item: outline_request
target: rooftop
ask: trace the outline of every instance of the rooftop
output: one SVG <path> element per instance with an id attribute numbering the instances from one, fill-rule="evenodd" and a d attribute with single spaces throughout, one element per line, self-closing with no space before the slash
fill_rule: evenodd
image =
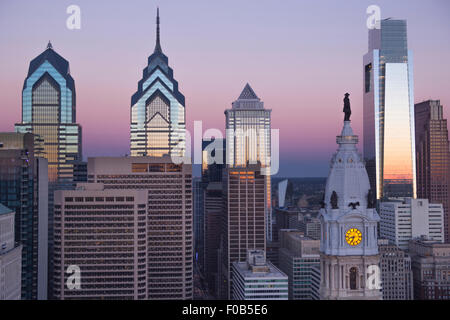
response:
<path id="1" fill-rule="evenodd" d="M 10 209 L 2 204 L 0 202 L 0 214 L 6 214 L 14 212 L 12 209 Z"/>

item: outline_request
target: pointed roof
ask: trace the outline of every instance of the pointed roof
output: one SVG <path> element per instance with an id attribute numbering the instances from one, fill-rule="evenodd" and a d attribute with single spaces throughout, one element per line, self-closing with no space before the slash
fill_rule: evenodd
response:
<path id="1" fill-rule="evenodd" d="M 248 100 L 257 99 L 259 100 L 258 96 L 256 95 L 254 91 L 249 84 L 250 83 L 247 83 L 240 95 L 238 99 Z"/>
<path id="2" fill-rule="evenodd" d="M 157 9 L 156 26 L 157 24 L 156 33 L 156 43 L 155 47 L 154 52 L 161 52 L 162 54 L 162 51 L 160 43 L 160 25 L 159 10 L 159 6 Z"/>

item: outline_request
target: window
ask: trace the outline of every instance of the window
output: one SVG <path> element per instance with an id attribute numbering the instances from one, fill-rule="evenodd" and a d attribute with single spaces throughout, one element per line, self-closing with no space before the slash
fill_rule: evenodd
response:
<path id="1" fill-rule="evenodd" d="M 352 267 L 350 270 L 350 289 L 352 290 L 356 290 L 357 288 L 357 280 L 358 272 L 356 267 Z"/>
<path id="2" fill-rule="evenodd" d="M 365 91 L 366 93 L 371 91 L 371 84 L 370 86 L 371 77 L 372 65 L 371 63 L 365 66 Z"/>

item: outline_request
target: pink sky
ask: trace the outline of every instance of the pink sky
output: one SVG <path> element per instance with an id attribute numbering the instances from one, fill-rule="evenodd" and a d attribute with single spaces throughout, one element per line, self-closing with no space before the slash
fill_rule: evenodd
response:
<path id="1" fill-rule="evenodd" d="M 77 122 L 83 126 L 83 157 L 102 155 L 122 155 L 129 152 L 129 113 L 131 96 L 135 91 L 148 57 L 154 49 L 156 5 L 160 5 L 161 21 L 161 42 L 181 91 L 185 95 L 188 127 L 191 131 L 193 121 L 202 120 L 204 129 L 213 127 L 223 129 L 225 118 L 223 112 L 238 97 L 246 82 L 250 83 L 256 93 L 272 111 L 272 128 L 280 129 L 281 159 L 281 176 L 326 176 L 331 156 L 335 149 L 335 136 L 340 132 L 343 94 L 348 91 L 351 95 L 353 129 L 358 134 L 362 134 L 362 57 L 367 51 L 366 7 L 371 4 L 379 4 L 383 18 L 392 17 L 407 20 L 409 48 L 414 51 L 415 101 L 441 99 L 447 118 L 450 114 L 450 21 L 447 17 L 450 7 L 447 1 L 332 1 L 261 1 L 254 0 L 238 1 L 117 1 L 112 4 L 108 1 L 22 1 L 2 0 L 0 8 L 0 131 L 12 131 L 14 124 L 21 120 L 21 91 L 30 61 L 44 50 L 50 38 L 55 50 L 69 61 L 77 95 Z M 82 15 L 81 30 L 68 30 L 65 25 L 67 5 L 79 4 Z"/>

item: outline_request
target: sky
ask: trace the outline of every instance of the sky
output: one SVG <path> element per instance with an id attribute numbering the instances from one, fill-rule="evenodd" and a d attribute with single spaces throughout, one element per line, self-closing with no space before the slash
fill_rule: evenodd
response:
<path id="1" fill-rule="evenodd" d="M 368 32 L 366 7 L 374 4 L 380 6 L 382 18 L 406 19 L 408 26 L 408 45 L 414 54 L 414 100 L 439 99 L 444 106 L 444 114 L 448 119 L 450 111 L 450 0 L 415 1 L 337 0 L 332 1 L 268 0 L 232 0 L 222 1 L 200 0 L 131 0 L 127 1 L 85 0 L 0 0 L 0 131 L 14 131 L 14 123 L 21 122 L 21 92 L 30 61 L 46 49 L 47 43 L 51 40 L 54 50 L 70 62 L 71 74 L 75 81 L 77 100 L 77 121 L 83 127 L 83 157 L 104 156 L 119 156 L 129 153 L 130 97 L 136 90 L 148 57 L 154 51 L 156 6 L 160 8 L 162 50 L 168 57 L 180 90 L 185 95 L 187 128 L 193 134 L 193 121 L 202 121 L 203 130 L 214 128 L 225 130 L 224 112 L 239 95 L 247 81 L 272 112 L 272 129 L 279 129 L 280 145 L 280 176 L 319 177 L 328 175 L 330 159 L 337 147 L 335 138 L 342 126 L 342 100 L 346 91 L 350 93 L 353 129 L 362 142 L 362 115 L 363 55 L 367 52 Z M 67 7 L 74 4 L 81 8 L 81 30 L 71 30 L 66 27 Z"/>

